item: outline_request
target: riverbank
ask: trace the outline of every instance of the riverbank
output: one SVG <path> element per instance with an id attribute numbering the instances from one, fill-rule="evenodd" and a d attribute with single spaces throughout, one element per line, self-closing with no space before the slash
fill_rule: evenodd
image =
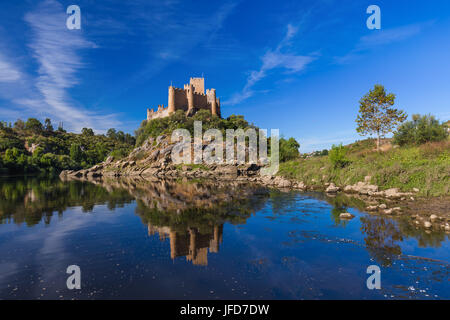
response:
<path id="1" fill-rule="evenodd" d="M 348 164 L 342 167 L 335 167 L 328 156 L 319 156 L 282 163 L 280 165 L 279 175 L 295 181 L 301 181 L 310 186 L 320 187 L 328 183 L 332 183 L 343 189 L 349 185 L 354 185 L 370 176 L 368 183 L 378 186 L 380 191 L 395 188 L 402 192 L 413 193 L 421 197 L 436 197 L 445 196 L 450 193 L 450 141 L 435 143 L 429 143 L 419 146 L 403 147 L 399 148 L 391 145 L 390 141 L 386 139 L 381 152 L 375 152 L 375 142 L 371 140 L 365 140 L 347 146 L 346 160 Z"/>
<path id="2" fill-rule="evenodd" d="M 240 165 L 236 164 L 221 165 L 211 164 L 178 165 L 172 163 L 171 152 L 175 145 L 165 135 L 155 139 L 150 137 L 142 146 L 135 149 L 128 157 L 115 161 L 111 158 L 89 169 L 77 171 L 63 171 L 60 176 L 64 179 L 83 179 L 92 180 L 105 178 L 134 177 L 142 179 L 164 178 L 177 179 L 183 178 L 190 179 L 205 179 L 219 181 L 241 181 L 261 184 L 268 187 L 287 191 L 291 190 L 308 191 L 322 191 L 332 197 L 342 194 L 359 199 L 364 204 L 359 206 L 361 210 L 376 214 L 391 216 L 410 216 L 416 226 L 427 229 L 437 229 L 450 232 L 450 197 L 444 195 L 436 196 L 424 196 L 418 188 L 414 187 L 408 190 L 376 185 L 371 181 L 377 181 L 377 176 L 367 175 L 357 182 L 358 175 L 354 173 L 354 180 L 350 179 L 347 184 L 337 184 L 335 178 L 340 175 L 336 170 L 334 176 L 326 175 L 331 169 L 327 166 L 325 157 L 310 160 L 308 159 L 295 162 L 282 163 L 277 176 L 265 176 L 261 174 L 261 166 L 257 164 Z M 315 175 L 305 175 L 305 180 L 299 180 L 302 176 L 298 174 L 288 174 L 292 172 L 301 172 L 307 168 L 311 169 L 320 166 Z M 299 171 L 286 171 L 286 167 L 291 168 L 294 164 L 299 166 Z M 414 210 L 416 203 L 420 205 L 421 211 Z M 310 164 L 304 167 L 300 166 L 301 162 Z M 354 172 L 350 169 L 346 168 L 347 172 Z M 444 167 L 443 172 L 449 169 Z M 356 171 L 360 174 L 365 171 Z M 320 179 L 316 176 L 321 173 Z M 438 200 L 439 205 L 435 205 Z"/>

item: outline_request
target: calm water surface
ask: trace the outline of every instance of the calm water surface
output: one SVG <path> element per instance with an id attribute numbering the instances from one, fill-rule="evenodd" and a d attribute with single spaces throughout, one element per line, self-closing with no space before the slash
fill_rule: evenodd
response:
<path id="1" fill-rule="evenodd" d="M 450 237 L 442 232 L 427 232 L 416 229 L 408 217 L 396 220 L 369 214 L 359 210 L 365 204 L 342 196 L 331 198 L 319 193 L 282 192 L 257 186 L 229 183 L 222 185 L 196 181 L 171 181 L 115 180 L 94 182 L 66 181 L 31 178 L 0 178 L 0 299 L 133 299 L 418 299 L 450 299 Z M 81 269 L 81 290 L 67 290 L 68 265 L 78 265 Z M 378 265 L 381 269 L 381 290 L 367 290 L 368 265 Z M 352 221 L 339 221 L 339 214 L 346 211 L 356 215 Z"/>

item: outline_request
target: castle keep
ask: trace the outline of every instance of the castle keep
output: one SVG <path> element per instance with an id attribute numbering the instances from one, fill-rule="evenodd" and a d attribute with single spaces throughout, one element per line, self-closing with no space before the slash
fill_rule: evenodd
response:
<path id="1" fill-rule="evenodd" d="M 199 110 L 203 109 L 210 110 L 212 115 L 221 116 L 220 111 L 220 99 L 216 98 L 216 89 L 207 89 L 205 94 L 205 83 L 204 78 L 190 78 L 190 84 L 185 84 L 183 89 L 170 86 L 168 92 L 168 106 L 158 105 L 158 108 L 155 112 L 154 109 L 147 109 L 147 120 L 149 121 L 153 119 L 166 117 L 178 110 L 182 110 L 186 112 L 187 115 L 193 115 Z"/>

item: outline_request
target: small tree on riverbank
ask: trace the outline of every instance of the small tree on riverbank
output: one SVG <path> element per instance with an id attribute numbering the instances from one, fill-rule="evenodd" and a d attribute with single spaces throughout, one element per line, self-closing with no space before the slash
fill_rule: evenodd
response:
<path id="1" fill-rule="evenodd" d="M 373 90 L 371 90 L 365 95 L 364 95 L 360 101 L 359 113 L 356 120 L 358 126 L 356 131 L 362 135 L 375 134 L 377 138 L 377 150 L 379 150 L 381 137 L 392 131 L 397 126 L 401 123 L 406 120 L 407 116 L 403 111 L 393 108 L 395 101 L 395 95 L 392 93 L 387 94 L 383 85 L 375 85 Z"/>

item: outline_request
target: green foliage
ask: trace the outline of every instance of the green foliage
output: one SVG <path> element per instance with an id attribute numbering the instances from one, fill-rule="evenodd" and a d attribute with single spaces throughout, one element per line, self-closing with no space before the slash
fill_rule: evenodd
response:
<path id="1" fill-rule="evenodd" d="M 94 131 L 90 128 L 83 128 L 82 131 L 82 135 L 89 136 L 93 136 L 95 135 Z"/>
<path id="2" fill-rule="evenodd" d="M 75 143 L 71 145 L 70 150 L 70 159 L 75 162 L 80 163 L 83 159 L 83 153 L 79 144 L 75 144 Z"/>
<path id="3" fill-rule="evenodd" d="M 357 126 L 358 124 L 356 131 L 362 135 L 372 134 L 376 134 L 377 138 L 377 149 L 379 149 L 380 138 L 393 130 L 399 124 L 406 120 L 407 116 L 403 111 L 393 108 L 395 101 L 395 95 L 391 93 L 387 94 L 383 85 L 375 85 L 373 90 L 370 90 L 360 101 L 359 113 L 356 120 Z"/>
<path id="4" fill-rule="evenodd" d="M 285 162 L 280 164 L 279 175 L 300 181 L 308 185 L 323 186 L 325 182 L 332 182 L 341 187 L 363 181 L 366 176 L 372 176 L 372 182 L 378 185 L 382 190 L 390 188 L 398 188 L 404 192 L 411 192 L 413 188 L 418 188 L 420 196 L 441 196 L 450 194 L 450 141 L 428 143 L 418 146 L 405 146 L 401 148 L 393 148 L 385 152 L 373 152 L 374 140 L 366 140 L 347 146 L 348 151 L 346 156 L 351 163 L 342 168 L 335 168 L 334 164 L 330 161 L 329 156 L 308 158 Z M 360 148 L 364 145 L 368 145 L 367 151 Z"/>
<path id="5" fill-rule="evenodd" d="M 252 128 L 257 129 L 254 125 L 250 124 L 240 115 L 232 115 L 226 119 L 222 119 L 216 116 L 211 115 L 210 110 L 201 110 L 191 117 L 186 117 L 184 111 L 180 110 L 165 118 L 155 119 L 148 121 L 143 121 L 139 129 L 135 132 L 136 140 L 136 145 L 139 146 L 150 137 L 157 137 L 164 134 L 169 135 L 174 129 L 187 129 L 192 136 L 194 133 L 194 121 L 202 121 L 202 127 L 203 131 L 213 128 L 220 130 L 225 135 L 225 129 L 245 129 Z"/>
<path id="6" fill-rule="evenodd" d="M 51 132 L 55 130 L 54 129 L 50 119 L 48 118 L 46 118 L 45 121 L 45 129 L 47 132 Z"/>
<path id="7" fill-rule="evenodd" d="M 342 168 L 349 164 L 350 162 L 348 158 L 347 157 L 347 148 L 341 144 L 339 145 L 333 145 L 330 151 L 328 156 L 330 161 L 334 167 L 335 168 Z"/>
<path id="8" fill-rule="evenodd" d="M 395 143 L 401 146 L 408 145 L 418 145 L 423 144 L 429 142 L 436 142 L 446 140 L 448 137 L 448 133 L 445 124 L 440 124 L 438 120 L 431 115 L 422 115 L 416 114 L 412 116 L 412 120 L 402 124 L 394 134 L 394 143 Z"/>
<path id="9" fill-rule="evenodd" d="M 25 130 L 27 130 L 35 134 L 41 134 L 44 129 L 44 128 L 41 122 L 38 120 L 34 118 L 29 118 L 25 124 Z"/>
<path id="10" fill-rule="evenodd" d="M 44 127 L 37 119 L 31 118 L 25 123 L 19 119 L 12 128 L 4 123 L 0 127 L 0 174 L 45 172 L 56 173 L 61 170 L 68 169 L 79 169 L 92 166 L 104 160 L 111 154 L 127 154 L 134 148 L 135 138 L 120 131 L 112 138 L 101 135 L 95 135 L 92 129 L 85 129 L 82 134 L 67 133 L 63 130 L 54 131 L 50 119 L 46 119 Z M 32 154 L 30 147 L 34 150 Z"/>
<path id="11" fill-rule="evenodd" d="M 281 138 L 280 141 L 279 149 L 280 155 L 280 161 L 283 162 L 296 159 L 300 156 L 299 150 L 300 146 L 300 144 L 292 137 L 287 140 L 285 138 Z"/>

